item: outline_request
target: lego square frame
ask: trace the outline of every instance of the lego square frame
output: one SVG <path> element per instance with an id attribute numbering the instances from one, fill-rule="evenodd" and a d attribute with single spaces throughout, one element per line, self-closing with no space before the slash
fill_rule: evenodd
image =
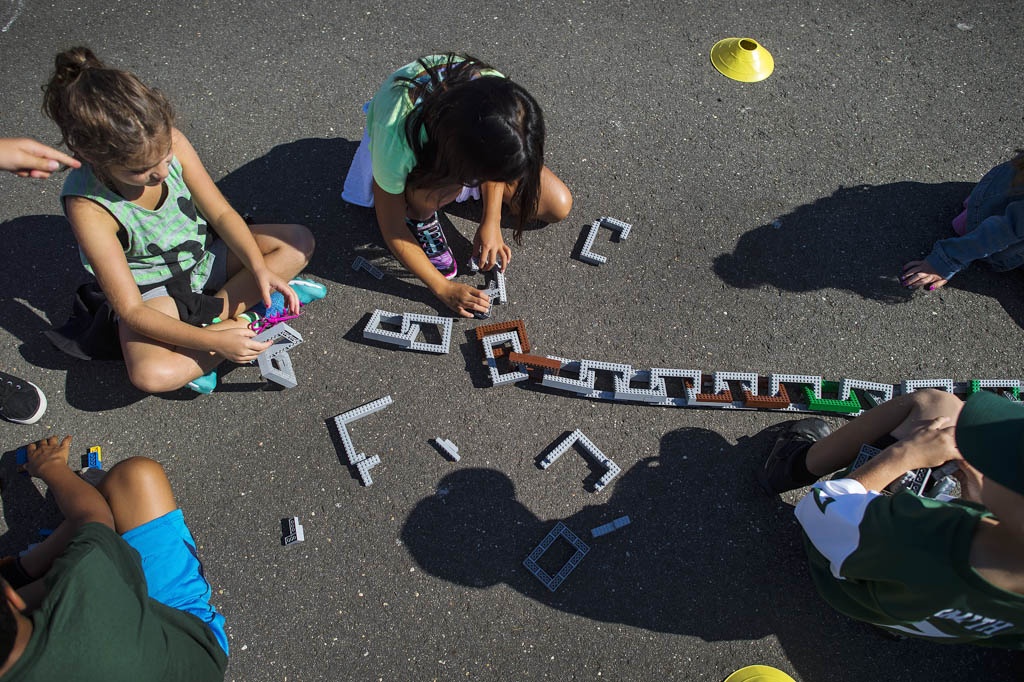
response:
<path id="1" fill-rule="evenodd" d="M 523 565 L 553 593 L 558 588 L 569 574 L 573 571 L 590 549 L 577 535 L 567 528 L 560 520 L 541 542 L 524 561 Z M 539 566 L 537 562 L 541 557 L 560 536 L 575 547 L 576 551 L 553 577 Z"/>

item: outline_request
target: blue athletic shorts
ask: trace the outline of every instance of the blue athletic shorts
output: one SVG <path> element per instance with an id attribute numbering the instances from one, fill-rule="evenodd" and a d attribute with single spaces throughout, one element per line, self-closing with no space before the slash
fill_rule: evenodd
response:
<path id="1" fill-rule="evenodd" d="M 224 626 L 225 619 L 210 605 L 211 588 L 204 576 L 202 565 L 198 558 L 196 544 L 184 521 L 181 509 L 168 513 L 122 535 L 123 539 L 140 554 L 150 597 L 170 607 L 187 612 L 197 617 L 209 626 L 226 654 L 229 648 Z"/>

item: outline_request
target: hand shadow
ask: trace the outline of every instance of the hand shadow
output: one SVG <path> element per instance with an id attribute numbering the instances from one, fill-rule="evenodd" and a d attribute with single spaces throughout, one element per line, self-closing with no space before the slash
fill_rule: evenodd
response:
<path id="1" fill-rule="evenodd" d="M 800 536 L 791 508 L 776 498 L 766 497 L 754 483 L 752 453 L 762 456 L 773 434 L 764 432 L 733 445 L 711 430 L 684 427 L 662 437 L 659 456 L 640 461 L 613 483 L 611 496 L 595 495 L 595 504 L 563 520 L 592 549 L 556 592 L 550 592 L 521 565 L 555 523 L 538 518 L 518 500 L 509 477 L 494 469 L 464 468 L 441 479 L 437 494 L 420 501 L 405 522 L 400 536 L 419 566 L 429 574 L 465 587 L 485 589 L 501 584 L 555 609 L 596 620 L 714 641 L 757 640 L 774 634 L 804 679 L 827 679 L 837 682 L 859 682 L 877 662 L 878 649 L 884 645 L 890 654 L 886 676 L 897 680 L 900 667 L 918 674 L 923 666 L 957 679 L 957 669 L 967 675 L 962 652 L 914 641 L 892 642 L 881 639 L 867 626 L 838 615 L 820 600 L 809 577 Z M 633 523 L 608 535 L 593 539 L 588 530 L 627 514 Z"/>

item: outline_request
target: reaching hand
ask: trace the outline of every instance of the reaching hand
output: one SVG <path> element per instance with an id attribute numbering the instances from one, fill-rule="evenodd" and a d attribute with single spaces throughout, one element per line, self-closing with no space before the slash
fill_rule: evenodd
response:
<path id="1" fill-rule="evenodd" d="M 484 313 L 488 312 L 490 305 L 490 298 L 481 291 L 477 289 L 464 284 L 453 282 L 446 282 L 447 286 L 438 293 L 439 298 L 451 309 L 464 317 L 473 317 L 472 310 Z"/>
<path id="2" fill-rule="evenodd" d="M 69 434 L 59 441 L 55 435 L 28 445 L 26 449 L 27 453 L 27 462 L 21 468 L 32 476 L 43 479 L 45 470 L 58 466 L 67 467 L 67 461 L 69 454 L 69 448 L 72 438 Z"/>
<path id="3" fill-rule="evenodd" d="M 57 171 L 62 164 L 76 168 L 80 167 L 81 163 L 73 158 L 57 150 L 29 138 L 0 138 L 0 170 L 12 172 L 22 177 L 48 178 L 52 172 Z"/>
<path id="4" fill-rule="evenodd" d="M 476 260 L 481 270 L 486 271 L 492 269 L 500 260 L 501 272 L 504 273 L 511 258 L 511 250 L 504 241 L 500 232 L 500 226 L 486 226 L 481 224 L 473 238 L 473 256 Z"/>
<path id="5" fill-rule="evenodd" d="M 907 458 L 908 469 L 916 469 L 924 467 L 933 468 L 954 460 L 959 461 L 963 459 L 956 446 L 954 433 L 955 427 L 954 421 L 948 417 L 943 416 L 926 422 L 906 439 L 893 446 L 902 450 Z"/>
<path id="6" fill-rule="evenodd" d="M 298 314 L 300 306 L 298 296 L 288 283 L 288 282 L 268 269 L 264 268 L 254 274 L 257 281 L 264 304 L 269 308 L 271 304 L 271 290 L 275 290 L 281 293 L 284 297 L 289 312 L 294 315 Z"/>
<path id="7" fill-rule="evenodd" d="M 210 333 L 216 335 L 212 341 L 213 351 L 230 361 L 242 364 L 254 361 L 258 355 L 272 345 L 274 341 L 258 342 L 251 339 L 257 334 L 250 329 L 243 327 L 234 327 L 227 329 L 209 329 Z"/>
<path id="8" fill-rule="evenodd" d="M 933 267 L 925 261 L 919 260 L 915 260 L 904 265 L 902 274 L 900 278 L 902 284 L 907 288 L 920 287 L 926 287 L 930 291 L 941 287 L 947 284 L 948 280 L 940 277 Z"/>

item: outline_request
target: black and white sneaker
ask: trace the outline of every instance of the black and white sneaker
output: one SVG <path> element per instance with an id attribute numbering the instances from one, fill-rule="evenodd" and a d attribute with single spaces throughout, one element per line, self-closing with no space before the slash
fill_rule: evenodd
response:
<path id="1" fill-rule="evenodd" d="M 12 375 L 0 372 L 0 417 L 12 422 L 24 424 L 32 424 L 39 420 L 46 410 L 47 402 L 44 394 L 36 385 Z"/>
<path id="2" fill-rule="evenodd" d="M 782 423 L 778 425 L 782 431 L 775 441 L 763 466 L 757 473 L 758 480 L 765 492 L 772 495 L 800 488 L 814 483 L 818 478 L 806 470 L 806 454 L 814 443 L 827 437 L 831 430 L 824 420 L 817 418 L 807 418 Z"/>

